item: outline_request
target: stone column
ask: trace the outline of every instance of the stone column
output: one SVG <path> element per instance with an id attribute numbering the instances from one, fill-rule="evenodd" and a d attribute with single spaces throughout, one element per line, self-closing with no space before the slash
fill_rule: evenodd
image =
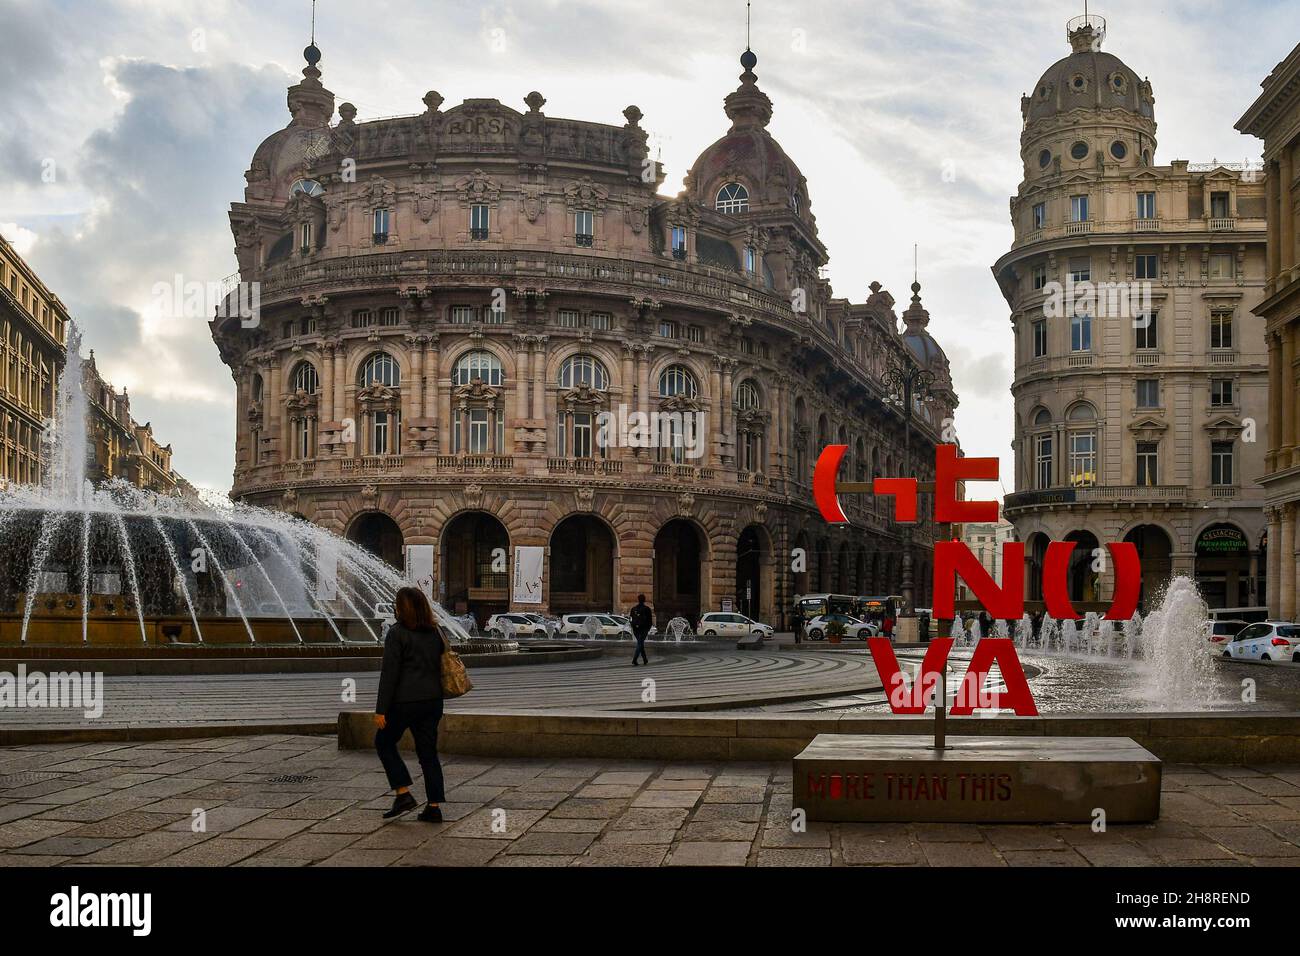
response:
<path id="1" fill-rule="evenodd" d="M 721 427 L 723 438 L 723 444 L 722 451 L 724 464 L 734 464 L 736 460 L 734 453 L 734 437 L 732 433 L 731 411 L 733 391 L 733 375 L 738 363 L 733 359 L 726 359 L 724 363 L 722 373 L 722 392 L 720 396 L 721 420 Z"/>
<path id="2" fill-rule="evenodd" d="M 283 416 L 283 404 L 281 392 L 281 368 L 279 356 L 273 356 L 269 362 L 264 398 L 264 418 L 267 423 L 267 432 L 274 440 L 271 463 L 277 463 L 285 460 L 283 452 L 284 437 L 281 433 L 281 424 Z"/>
<path id="3" fill-rule="evenodd" d="M 723 425 L 722 402 L 723 388 L 721 382 L 721 370 L 724 360 L 716 356 L 711 360 L 710 379 L 710 386 L 711 406 L 709 414 L 712 420 L 710 425 L 713 465 L 720 468 L 723 462 L 723 444 L 724 440 Z"/>
<path id="4" fill-rule="evenodd" d="M 347 388 L 346 373 L 347 350 L 345 342 L 340 341 L 335 344 L 334 355 L 334 375 L 333 379 L 334 395 L 334 409 L 335 421 L 342 421 L 352 414 L 346 403 Z M 345 450 L 340 445 L 337 450 L 341 453 Z"/>
<path id="5" fill-rule="evenodd" d="M 1275 287 L 1280 269 L 1281 247 L 1280 194 L 1279 180 L 1280 174 L 1277 163 L 1269 162 L 1265 170 L 1266 182 L 1267 239 L 1266 281 Z"/>
<path id="6" fill-rule="evenodd" d="M 335 347 L 333 343 L 326 342 L 322 344 L 321 353 L 320 383 L 319 387 L 320 395 L 320 408 L 322 420 L 326 422 L 334 422 L 334 357 Z"/>
<path id="7" fill-rule="evenodd" d="M 1282 395 L 1282 438 L 1279 458 L 1282 467 L 1290 467 L 1296 440 L 1295 424 L 1296 402 L 1295 375 L 1294 363 L 1295 355 L 1294 325 L 1286 325 L 1281 328 L 1282 366 L 1281 384 L 1280 388 Z"/>
<path id="8" fill-rule="evenodd" d="M 1280 585 L 1278 597 L 1279 618 L 1291 621 L 1296 612 L 1296 589 L 1295 528 L 1296 510 L 1292 504 L 1288 503 L 1281 506 L 1279 553 L 1280 561 Z"/>
<path id="9" fill-rule="evenodd" d="M 533 407 L 540 416 L 545 406 L 545 371 L 547 352 L 546 347 L 548 336 L 544 335 L 533 336 L 534 351 L 531 370 L 532 377 Z"/>
<path id="10" fill-rule="evenodd" d="M 635 346 L 625 341 L 623 347 L 620 384 L 622 401 L 628 414 L 637 410 L 636 395 L 636 380 L 635 376 L 636 358 Z M 616 457 L 623 459 L 632 458 L 636 451 L 624 446 L 618 449 Z"/>
<path id="11" fill-rule="evenodd" d="M 651 352 L 654 346 L 650 344 L 637 345 L 637 386 L 638 390 L 637 401 L 638 409 L 643 415 L 647 430 L 653 431 L 650 427 L 650 403 L 649 370 Z M 654 455 L 650 448 L 637 448 L 637 457 L 653 459 Z M 651 435 L 651 445 L 659 440 L 659 435 Z"/>
<path id="12" fill-rule="evenodd" d="M 1281 563 L 1280 533 L 1281 529 L 1281 513 L 1279 508 L 1271 507 L 1266 510 L 1268 525 L 1268 544 L 1266 570 L 1266 588 L 1269 617 L 1276 619 L 1280 613 L 1279 600 L 1279 583 Z"/>
<path id="13" fill-rule="evenodd" d="M 529 412 L 529 349 L 528 336 L 522 335 L 515 335 L 514 339 L 516 363 L 516 387 L 515 391 L 516 403 L 515 417 L 519 426 L 530 417 Z"/>
<path id="14" fill-rule="evenodd" d="M 440 366 L 440 351 L 438 334 L 435 332 L 425 338 L 424 395 L 422 417 L 433 420 L 437 415 L 437 403 L 439 390 Z"/>
<path id="15" fill-rule="evenodd" d="M 424 336 L 416 334 L 407 336 L 408 349 L 411 365 L 410 382 L 403 388 L 403 415 L 402 432 L 406 433 L 416 418 L 420 418 L 423 406 L 424 350 L 425 341 Z M 402 438 L 405 447 L 405 433 Z"/>
<path id="16" fill-rule="evenodd" d="M 1269 439 L 1266 460 L 1266 471 L 1281 470 L 1280 458 L 1281 438 L 1277 424 L 1283 420 L 1283 396 L 1282 392 L 1283 372 L 1283 365 L 1281 344 L 1276 334 L 1268 334 L 1267 339 L 1269 366 L 1269 420 L 1272 424 L 1269 428 Z"/>
<path id="17" fill-rule="evenodd" d="M 1291 270 L 1295 265 L 1295 213 L 1292 201 L 1293 164 L 1289 149 L 1284 149 L 1280 155 L 1279 162 L 1280 181 L 1279 185 L 1280 193 L 1279 213 L 1280 225 L 1280 251 L 1279 267 L 1285 281 L 1289 280 Z"/>

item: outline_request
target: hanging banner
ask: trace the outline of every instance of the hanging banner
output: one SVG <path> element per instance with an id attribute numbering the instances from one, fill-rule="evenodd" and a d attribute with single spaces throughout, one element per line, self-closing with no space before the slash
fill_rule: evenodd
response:
<path id="1" fill-rule="evenodd" d="M 406 578 L 409 584 L 420 589 L 431 600 L 437 600 L 434 591 L 434 545 L 407 545 L 405 549 Z"/>
<path id="2" fill-rule="evenodd" d="M 515 554 L 512 601 L 516 603 L 525 604 L 541 604 L 545 555 L 545 548 L 536 546 L 521 546 L 515 548 Z"/>

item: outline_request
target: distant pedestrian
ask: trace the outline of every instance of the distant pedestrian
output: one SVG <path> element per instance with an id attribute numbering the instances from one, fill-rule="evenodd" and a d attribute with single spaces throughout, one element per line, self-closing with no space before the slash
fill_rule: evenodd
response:
<path id="1" fill-rule="evenodd" d="M 882 619 L 882 626 L 883 636 L 892 641 L 895 623 L 893 616 L 887 612 Z"/>
<path id="2" fill-rule="evenodd" d="M 633 634 L 636 640 L 636 648 L 633 659 L 634 666 L 638 665 L 638 658 L 648 666 L 648 659 L 645 649 L 645 641 L 652 626 L 652 611 L 646 604 L 645 594 L 638 594 L 638 601 L 631 611 L 630 617 Z"/>
<path id="3" fill-rule="evenodd" d="M 801 642 L 805 622 L 803 614 L 801 609 L 796 608 L 793 615 L 794 641 L 797 644 Z"/>
<path id="4" fill-rule="evenodd" d="M 427 793 L 427 805 L 417 818 L 425 822 L 439 822 L 443 820 L 440 804 L 445 798 L 443 774 L 437 751 L 437 733 L 444 706 L 441 663 L 446 641 L 435 621 L 430 603 L 418 588 L 404 587 L 397 592 L 395 604 L 395 622 L 386 635 L 374 721 L 376 726 L 375 747 L 395 796 L 392 808 L 383 815 L 387 820 L 417 807 L 417 801 L 411 793 L 412 778 L 398 750 L 399 742 L 407 729 L 411 729 Z"/>

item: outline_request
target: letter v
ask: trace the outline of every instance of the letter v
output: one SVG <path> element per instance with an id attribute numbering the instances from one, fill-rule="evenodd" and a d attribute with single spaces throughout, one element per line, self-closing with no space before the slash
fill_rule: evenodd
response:
<path id="1" fill-rule="evenodd" d="M 925 691 L 927 684 L 927 675 L 934 675 L 929 686 L 937 686 L 938 676 L 946 664 L 953 642 L 953 638 L 934 638 L 927 648 L 917 679 L 910 688 L 894 653 L 891 641 L 887 637 L 869 638 L 868 645 L 892 710 L 896 714 L 923 714 L 926 709 Z"/>

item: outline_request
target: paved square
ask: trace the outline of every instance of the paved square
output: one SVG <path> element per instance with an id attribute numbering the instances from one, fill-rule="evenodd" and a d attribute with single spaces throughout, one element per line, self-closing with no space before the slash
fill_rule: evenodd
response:
<path id="1" fill-rule="evenodd" d="M 1100 833 L 1085 825 L 811 824 L 803 832 L 791 829 L 791 766 L 787 763 L 706 764 L 645 761 L 447 757 L 445 767 L 449 788 L 443 825 L 420 824 L 412 813 L 394 822 L 381 819 L 390 801 L 376 758 L 367 751 L 339 751 L 333 737 L 270 735 L 169 742 L 38 745 L 0 749 L 0 865 L 335 866 L 1155 866 L 1177 864 L 1300 865 L 1300 766 L 1234 767 L 1167 765 L 1160 821 L 1150 825 L 1112 826 Z"/>

